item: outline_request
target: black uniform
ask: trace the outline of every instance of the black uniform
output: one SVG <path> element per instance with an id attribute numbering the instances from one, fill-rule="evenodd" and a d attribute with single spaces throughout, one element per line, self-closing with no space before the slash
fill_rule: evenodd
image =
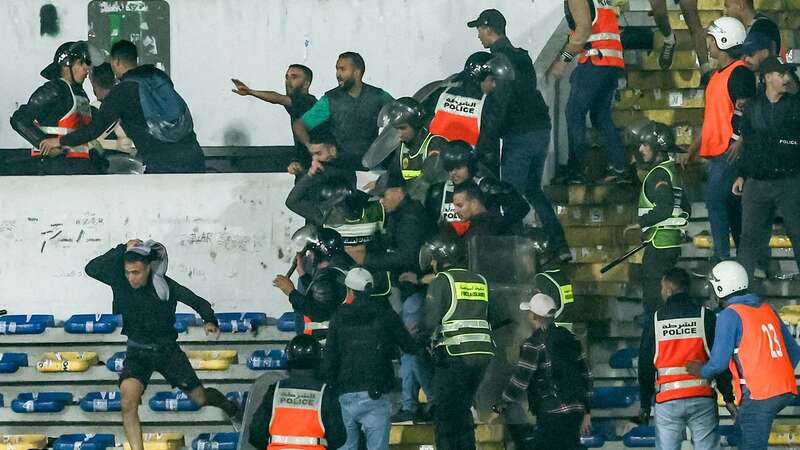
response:
<path id="1" fill-rule="evenodd" d="M 127 353 L 120 379 L 135 378 L 146 386 L 154 370 L 158 371 L 174 387 L 189 391 L 201 385 L 187 357 L 176 343 L 177 333 L 174 327 L 177 302 L 184 303 L 196 311 L 205 323 L 218 324 L 209 302 L 195 294 L 169 277 L 165 277 L 169 288 L 169 300 L 160 300 L 150 279 L 144 287 L 137 289 L 132 288 L 124 274 L 123 257 L 126 251 L 126 244 L 120 244 L 104 254 L 95 258 L 88 263 L 85 269 L 87 275 L 111 287 L 113 295 L 113 313 L 122 315 L 123 321 L 122 334 L 128 336 Z"/>
<path id="2" fill-rule="evenodd" d="M 317 100 L 316 97 L 308 93 L 295 93 L 290 95 L 292 105 L 283 107 L 289 115 L 291 124 L 297 120 L 315 104 Z M 302 166 L 304 170 L 308 170 L 311 162 L 311 156 L 307 148 L 293 133 L 294 146 L 295 152 L 290 162 L 297 162 Z"/>
<path id="3" fill-rule="evenodd" d="M 307 174 L 301 176 L 287 197 L 285 203 L 288 209 L 304 218 L 309 223 L 319 226 L 323 226 L 323 212 L 320 208 L 319 201 L 319 194 L 321 189 L 327 184 L 329 180 L 338 179 L 345 179 L 351 186 L 355 187 L 356 181 L 356 176 L 354 170 L 345 166 L 337 159 L 323 163 L 324 170 L 312 176 Z"/>
<path id="4" fill-rule="evenodd" d="M 484 177 L 480 178 L 474 177 L 473 179 L 484 192 L 490 190 L 486 185 L 493 184 L 492 192 L 487 194 L 487 209 L 495 215 L 503 218 L 503 228 L 514 229 L 520 224 L 530 211 L 530 205 L 514 187 L 508 183 Z M 450 180 L 433 185 L 428 191 L 425 201 L 425 207 L 427 214 L 439 223 L 448 222 L 454 219 L 453 195 L 454 185 Z"/>
<path id="5" fill-rule="evenodd" d="M 402 272 L 417 272 L 419 250 L 426 239 L 435 233 L 436 229 L 434 224 L 429 218 L 420 202 L 413 200 L 407 195 L 397 209 L 387 215 L 385 227 L 385 236 L 381 241 L 369 244 L 364 262 L 364 267 L 377 270 L 387 270 L 398 276 Z"/>
<path id="6" fill-rule="evenodd" d="M 324 322 L 330 320 L 337 308 L 345 299 L 347 292 L 344 282 L 347 271 L 355 265 L 352 259 L 347 254 L 337 254 L 331 259 L 330 265 L 316 271 L 313 275 L 306 273 L 300 278 L 299 288 L 290 293 L 289 300 L 294 311 L 309 318 L 314 323 Z M 327 333 L 322 330 L 312 331 L 312 335 L 320 339 L 324 338 Z"/>
<path id="7" fill-rule="evenodd" d="M 172 143 L 164 142 L 157 139 L 148 132 L 148 128 L 141 105 L 138 82 L 132 80 L 138 78 L 149 78 L 155 76 L 167 76 L 153 65 L 143 65 L 128 71 L 112 89 L 104 100 L 99 111 L 90 125 L 63 137 L 61 143 L 68 146 L 86 142 L 98 137 L 119 119 L 126 134 L 133 142 L 146 167 L 146 173 L 188 173 L 205 172 L 205 164 L 203 152 L 193 130 L 178 142 Z"/>

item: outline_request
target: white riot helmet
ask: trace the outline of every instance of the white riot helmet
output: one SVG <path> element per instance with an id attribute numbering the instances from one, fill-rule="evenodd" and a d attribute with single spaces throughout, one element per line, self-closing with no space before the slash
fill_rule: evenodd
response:
<path id="1" fill-rule="evenodd" d="M 747 34 L 745 27 L 738 19 L 732 17 L 724 16 L 717 19 L 708 27 L 707 34 L 713 37 L 719 50 L 728 50 L 732 48 L 743 44 Z"/>
<path id="2" fill-rule="evenodd" d="M 744 267 L 736 261 L 722 261 L 713 267 L 709 276 L 709 281 L 713 289 L 715 295 L 719 298 L 724 298 L 733 293 L 747 289 L 749 285 L 748 275 Z"/>

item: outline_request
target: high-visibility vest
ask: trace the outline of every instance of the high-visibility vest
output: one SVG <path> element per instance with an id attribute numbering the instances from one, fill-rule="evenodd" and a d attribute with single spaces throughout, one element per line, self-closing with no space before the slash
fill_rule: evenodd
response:
<path id="1" fill-rule="evenodd" d="M 436 342 L 437 347 L 444 346 L 449 356 L 482 355 L 488 355 L 493 356 L 495 347 L 487 317 L 489 300 L 489 290 L 487 282 L 483 276 L 461 269 L 449 269 L 436 275 L 446 277 L 450 287 L 451 293 L 450 306 L 442 319 Z"/>
<path id="2" fill-rule="evenodd" d="M 705 91 L 705 105 L 701 139 L 700 156 L 709 158 L 721 155 L 728 150 L 731 140 L 734 136 L 732 124 L 732 119 L 735 112 L 735 106 L 728 90 L 728 83 L 732 74 L 735 69 L 747 65 L 744 61 L 739 60 L 714 73 L 711 77 Z"/>
<path id="3" fill-rule="evenodd" d="M 269 425 L 270 442 L 266 450 L 325 450 L 327 446 L 325 438 L 325 429 L 322 418 L 322 402 L 325 391 L 327 385 L 323 384 L 317 389 L 311 388 L 290 388 L 281 386 L 281 381 L 278 381 L 274 393 L 271 418 Z"/>
<path id="4" fill-rule="evenodd" d="M 73 92 L 72 87 L 66 80 L 60 79 L 60 81 L 64 82 L 67 86 L 72 99 L 72 105 L 70 109 L 58 122 L 55 126 L 50 126 L 38 124 L 36 126 L 44 133 L 50 136 L 63 136 L 68 134 L 80 127 L 87 125 L 92 122 L 91 108 L 90 103 L 87 97 L 81 95 L 77 95 Z M 69 158 L 90 159 L 89 144 L 82 144 L 77 146 L 66 148 L 65 158 Z M 38 157 L 43 154 L 39 149 L 33 148 L 31 151 L 31 157 Z"/>
<path id="5" fill-rule="evenodd" d="M 611 0 L 586 0 L 594 11 L 592 19 L 591 33 L 586 44 L 587 50 L 580 55 L 577 63 L 581 64 L 591 61 L 592 65 L 624 68 L 623 47 L 621 42 L 620 31 L 616 11 L 612 4 Z M 570 28 L 574 30 L 575 24 L 567 2 L 565 2 L 565 11 Z"/>
<path id="6" fill-rule="evenodd" d="M 538 290 L 554 299 L 557 303 L 557 310 L 554 316 L 555 319 L 563 312 L 565 305 L 574 302 L 574 298 L 573 287 L 567 274 L 559 269 L 554 269 L 537 273 L 534 277 L 534 284 Z"/>
<path id="7" fill-rule="evenodd" d="M 378 234 L 383 230 L 383 224 L 385 220 L 385 211 L 379 201 L 371 199 L 363 209 L 361 216 L 354 220 L 343 218 L 341 223 L 324 223 L 324 227 L 336 230 L 341 236 L 345 246 L 352 246 L 363 245 L 373 241 Z"/>
<path id="8" fill-rule="evenodd" d="M 654 314 L 655 338 L 655 349 L 654 364 L 656 371 L 656 402 L 660 403 L 677 399 L 695 397 L 713 397 L 714 393 L 709 380 L 691 375 L 686 371 L 685 366 L 688 361 L 696 360 L 704 363 L 708 361 L 710 352 L 707 341 L 705 329 L 705 317 L 706 309 L 701 307 L 698 316 L 676 318 L 663 320 L 659 318 L 659 311 Z"/>
<path id="9" fill-rule="evenodd" d="M 735 349 L 730 365 L 737 402 L 741 402 L 743 385 L 748 389 L 752 400 L 763 400 L 787 393 L 798 394 L 794 372 L 781 331 L 781 321 L 769 304 L 763 302 L 758 308 L 738 303 L 727 307 L 737 313 L 742 323 L 742 333 L 740 343 Z"/>
<path id="10" fill-rule="evenodd" d="M 403 178 L 407 181 L 413 180 L 422 174 L 423 164 L 427 157 L 429 144 L 434 135 L 430 132 L 423 141 L 418 150 L 412 154 L 412 150 L 402 141 L 400 145 L 400 166 Z"/>
<path id="11" fill-rule="evenodd" d="M 638 216 L 642 217 L 652 211 L 656 205 L 647 197 L 646 192 L 647 179 L 657 170 L 664 170 L 668 174 L 673 192 L 673 205 L 671 216 L 651 226 L 642 228 L 643 242 L 648 243 L 659 249 L 663 248 L 680 247 L 683 240 L 683 231 L 688 223 L 689 213 L 682 208 L 682 201 L 683 195 L 682 182 L 675 170 L 675 161 L 668 160 L 651 169 L 645 178 L 640 192 L 638 210 Z"/>
<path id="12" fill-rule="evenodd" d="M 480 98 L 454 94 L 448 88 L 439 97 L 433 118 L 429 128 L 431 134 L 441 136 L 449 141 L 463 140 L 473 146 L 477 145 L 480 132 L 482 110 L 486 96 L 484 95 Z"/>

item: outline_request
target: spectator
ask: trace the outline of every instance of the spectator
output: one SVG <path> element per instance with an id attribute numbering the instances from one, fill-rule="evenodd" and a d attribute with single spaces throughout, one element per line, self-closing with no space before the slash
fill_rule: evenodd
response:
<path id="1" fill-rule="evenodd" d="M 536 447 L 551 449 L 581 449 L 580 436 L 589 435 L 591 424 L 590 407 L 592 395 L 592 375 L 579 341 L 570 331 L 554 324 L 554 318 L 557 308 L 554 300 L 547 295 L 539 293 L 534 295 L 530 301 L 520 304 L 520 309 L 527 312 L 527 317 L 534 331 L 520 347 L 520 356 L 514 373 L 500 399 L 492 408 L 495 414 L 503 414 L 509 404 L 527 397 L 530 411 L 537 416 Z"/>
<path id="2" fill-rule="evenodd" d="M 359 443 L 359 429 L 363 429 L 366 436 L 367 448 L 371 450 L 388 450 L 391 421 L 391 403 L 385 394 L 391 392 L 394 382 L 393 354 L 399 349 L 408 353 L 416 353 L 416 345 L 397 315 L 384 304 L 370 297 L 373 283 L 372 275 L 362 267 L 349 270 L 344 283 L 348 289 L 347 299 L 331 320 L 323 365 L 326 376 L 330 384 L 338 393 L 348 439 L 341 450 L 357 450 Z"/>
<path id="3" fill-rule="evenodd" d="M 790 74 L 796 67 L 784 63 L 773 55 L 761 64 L 764 88 L 746 107 L 742 121 L 742 135 L 744 142 L 739 168 L 740 175 L 733 187 L 733 193 L 743 197 L 742 236 L 738 259 L 752 278 L 756 264 L 767 260 L 769 256 L 769 243 L 774 216 L 777 212 L 782 218 L 793 247 L 795 260 L 800 264 L 800 143 L 800 98 L 787 92 L 791 79 Z"/>
<path id="4" fill-rule="evenodd" d="M 761 64 L 768 58 L 773 55 L 770 50 L 773 44 L 773 43 L 765 34 L 758 32 L 753 32 L 748 34 L 742 46 L 743 59 L 748 65 L 749 69 L 755 73 L 759 73 Z"/>
<path id="5" fill-rule="evenodd" d="M 454 190 L 453 201 L 455 212 L 462 221 L 468 221 L 470 224 L 468 229 L 463 236 L 465 242 L 469 242 L 472 237 L 483 236 L 498 236 L 511 234 L 511 229 L 515 225 L 502 216 L 489 210 L 486 205 L 486 196 L 474 182 L 470 181 L 458 185 Z"/>
<path id="6" fill-rule="evenodd" d="M 253 90 L 241 81 L 237 79 L 231 79 L 236 88 L 231 91 L 241 96 L 252 96 L 269 103 L 283 106 L 290 117 L 291 126 L 316 103 L 317 98 L 308 92 L 313 79 L 313 71 L 303 64 L 290 64 L 285 75 L 285 95 L 274 91 Z M 286 172 L 296 176 L 296 180 L 310 168 L 311 160 L 308 149 L 293 132 L 295 152 Z"/>
<path id="7" fill-rule="evenodd" d="M 204 156 L 194 132 L 191 115 L 185 102 L 175 91 L 172 82 L 164 72 L 149 64 L 139 66 L 136 46 L 129 41 L 121 40 L 113 45 L 110 52 L 112 69 L 119 83 L 112 88 L 91 124 L 59 138 L 51 138 L 42 143 L 43 147 L 54 148 L 60 145 L 71 146 L 97 138 L 118 119 L 127 135 L 132 139 L 146 167 L 146 173 L 196 173 L 205 171 Z"/>
<path id="8" fill-rule="evenodd" d="M 693 45 L 704 80 L 710 75 L 713 69 L 708 60 L 708 49 L 706 43 L 704 30 L 701 23 L 696 0 L 677 0 L 681 10 L 683 20 L 688 26 Z M 667 10 L 667 0 L 650 0 L 652 14 L 657 26 L 663 37 L 663 45 L 658 60 L 661 70 L 667 70 L 671 67 L 677 42 L 675 35 L 670 25 Z"/>
<path id="9" fill-rule="evenodd" d="M 724 12 L 725 16 L 733 17 L 741 22 L 745 27 L 748 35 L 753 32 L 762 34 L 769 38 L 772 44 L 769 49 L 771 55 L 778 55 L 782 48 L 780 31 L 778 25 L 765 15 L 755 11 L 753 0 L 725 0 L 724 5 Z"/>
<path id="10" fill-rule="evenodd" d="M 619 80 L 624 74 L 623 50 L 620 38 L 620 31 L 614 7 L 609 3 L 590 0 L 568 0 L 565 9 L 568 24 L 573 31 L 559 58 L 554 61 L 549 71 L 554 78 L 559 79 L 563 76 L 569 63 L 577 56 L 578 64 L 570 76 L 571 88 L 566 110 L 569 146 L 569 157 L 566 177 L 569 182 L 584 183 L 584 145 L 586 129 L 586 115 L 590 116 L 593 126 L 599 129 L 608 148 L 609 169 L 604 182 L 623 182 L 626 168 L 626 155 L 612 119 L 612 105 Z"/>
<path id="11" fill-rule="evenodd" d="M 716 315 L 705 307 L 697 305 L 688 295 L 690 279 L 686 271 L 679 268 L 669 268 L 661 278 L 661 295 L 665 303 L 649 319 L 643 333 L 639 353 L 638 375 L 641 407 L 638 422 L 648 424 L 654 394 L 655 401 L 656 449 L 680 449 L 687 426 L 691 431 L 692 441 L 695 449 L 717 449 L 720 444 L 716 395 L 710 381 L 687 374 L 684 367 L 689 360 L 699 358 L 705 363 L 709 358 L 708 349 L 714 345 L 714 332 L 716 325 Z M 716 387 L 724 398 L 726 406 L 734 417 L 736 412 L 729 370 L 723 370 L 716 378 Z"/>
<path id="12" fill-rule="evenodd" d="M 360 54 L 353 52 L 347 52 L 340 54 L 336 64 L 336 76 L 339 83 L 338 87 L 327 92 L 315 105 L 293 124 L 293 130 L 298 140 L 308 146 L 310 141 L 309 132 L 329 121 L 331 130 L 339 145 L 341 152 L 340 158 L 343 166 L 351 170 L 364 170 L 361 161 L 368 148 L 377 135 L 377 121 L 379 113 L 384 104 L 393 100 L 390 94 L 379 88 L 363 83 L 362 79 L 365 72 L 365 63 Z"/>
<path id="13" fill-rule="evenodd" d="M 305 448 L 326 448 L 337 449 L 346 442 L 346 434 L 339 402 L 326 384 L 319 379 L 319 366 L 322 356 L 322 346 L 310 336 L 302 335 L 294 338 L 287 344 L 286 351 L 289 377 L 271 385 L 251 420 L 249 436 L 249 443 L 257 449 L 287 448 L 287 446 Z M 307 401 L 296 402 L 297 397 Z"/>
<path id="14" fill-rule="evenodd" d="M 116 83 L 115 77 L 112 69 L 109 63 L 104 63 L 93 68 L 89 76 L 93 90 L 97 103 L 91 105 L 99 109 L 102 102 L 107 96 Z M 104 151 L 116 151 L 133 155 L 136 153 L 132 141 L 128 138 L 119 122 L 117 120 L 113 125 L 100 136 L 97 141 Z"/>
<path id="15" fill-rule="evenodd" d="M 7 171 L 20 175 L 49 175 L 90 174 L 97 173 L 97 168 L 90 159 L 89 138 L 74 142 L 69 145 L 60 145 L 57 138 L 48 138 L 48 136 L 62 136 L 80 127 L 88 125 L 93 119 L 88 97 L 84 91 L 82 85 L 90 71 L 92 63 L 86 41 L 64 42 L 56 51 L 52 61 L 40 74 L 48 81 L 33 93 L 27 104 L 21 105 L 13 114 L 10 120 L 12 128 L 32 145 L 31 157 L 17 163 Z"/>
<path id="16" fill-rule="evenodd" d="M 800 357 L 800 348 L 786 325 L 770 305 L 748 290 L 749 283 L 746 271 L 738 262 L 724 261 L 714 266 L 708 278 L 715 297 L 726 302 L 726 308 L 718 314 L 713 347 L 708 362 L 690 361 L 685 366 L 689 374 L 707 379 L 716 377 L 730 366 L 736 398 L 740 405 L 735 417 L 737 426 L 741 434 L 738 445 L 738 450 L 766 450 L 773 421 L 776 415 L 786 406 L 796 401 L 798 391 L 794 371 Z"/>

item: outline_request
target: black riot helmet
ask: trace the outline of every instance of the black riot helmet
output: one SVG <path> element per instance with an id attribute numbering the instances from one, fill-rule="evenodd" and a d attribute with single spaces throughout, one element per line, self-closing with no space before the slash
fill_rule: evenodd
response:
<path id="1" fill-rule="evenodd" d="M 310 247 L 317 260 L 329 260 L 337 254 L 344 252 L 344 245 L 342 237 L 336 230 L 329 228 L 321 228 L 317 233 L 316 238 Z"/>
<path id="2" fill-rule="evenodd" d="M 660 122 L 651 121 L 631 131 L 635 136 L 639 138 L 640 143 L 647 145 L 655 152 L 670 153 L 685 153 L 685 151 L 676 145 L 674 132 L 670 127 Z"/>
<path id="3" fill-rule="evenodd" d="M 443 228 L 439 234 L 425 242 L 420 249 L 419 260 L 421 270 L 426 271 L 432 267 L 432 262 L 436 260 L 438 272 L 439 271 L 452 267 L 464 266 L 466 262 L 466 256 L 463 244 L 453 230 L 449 228 Z"/>
<path id="4" fill-rule="evenodd" d="M 492 58 L 492 54 L 484 51 L 485 52 L 476 52 L 470 55 L 466 61 L 462 74 L 462 80 L 477 83 L 475 84 L 482 82 L 492 71 L 488 64 Z"/>
<path id="5" fill-rule="evenodd" d="M 286 349 L 287 360 L 289 369 L 316 369 L 322 358 L 322 348 L 318 341 L 310 335 L 301 334 L 295 337 L 287 344 Z"/>
<path id="6" fill-rule="evenodd" d="M 394 126 L 403 124 L 407 124 L 415 129 L 419 129 L 423 126 L 424 116 L 424 110 L 420 102 L 411 97 L 401 97 L 392 102 L 387 109 L 387 113 L 388 124 Z"/>
<path id="7" fill-rule="evenodd" d="M 327 212 L 336 207 L 344 207 L 346 216 L 350 218 L 362 211 L 368 196 L 359 191 L 349 182 L 342 178 L 335 178 L 328 181 L 320 190 L 318 199 L 322 210 Z"/>
<path id="8" fill-rule="evenodd" d="M 59 46 L 54 55 L 53 61 L 40 72 L 41 76 L 49 80 L 57 79 L 60 75 L 60 67 L 64 66 L 71 67 L 74 62 L 78 60 L 82 60 L 87 64 L 91 65 L 92 63 L 88 44 L 84 41 L 72 41 L 66 42 Z"/>
<path id="9" fill-rule="evenodd" d="M 441 153 L 440 157 L 442 161 L 443 167 L 447 172 L 462 167 L 466 167 L 470 170 L 470 174 L 474 176 L 477 172 L 477 160 L 473 149 L 471 145 L 464 141 L 459 140 L 446 143 Z"/>

